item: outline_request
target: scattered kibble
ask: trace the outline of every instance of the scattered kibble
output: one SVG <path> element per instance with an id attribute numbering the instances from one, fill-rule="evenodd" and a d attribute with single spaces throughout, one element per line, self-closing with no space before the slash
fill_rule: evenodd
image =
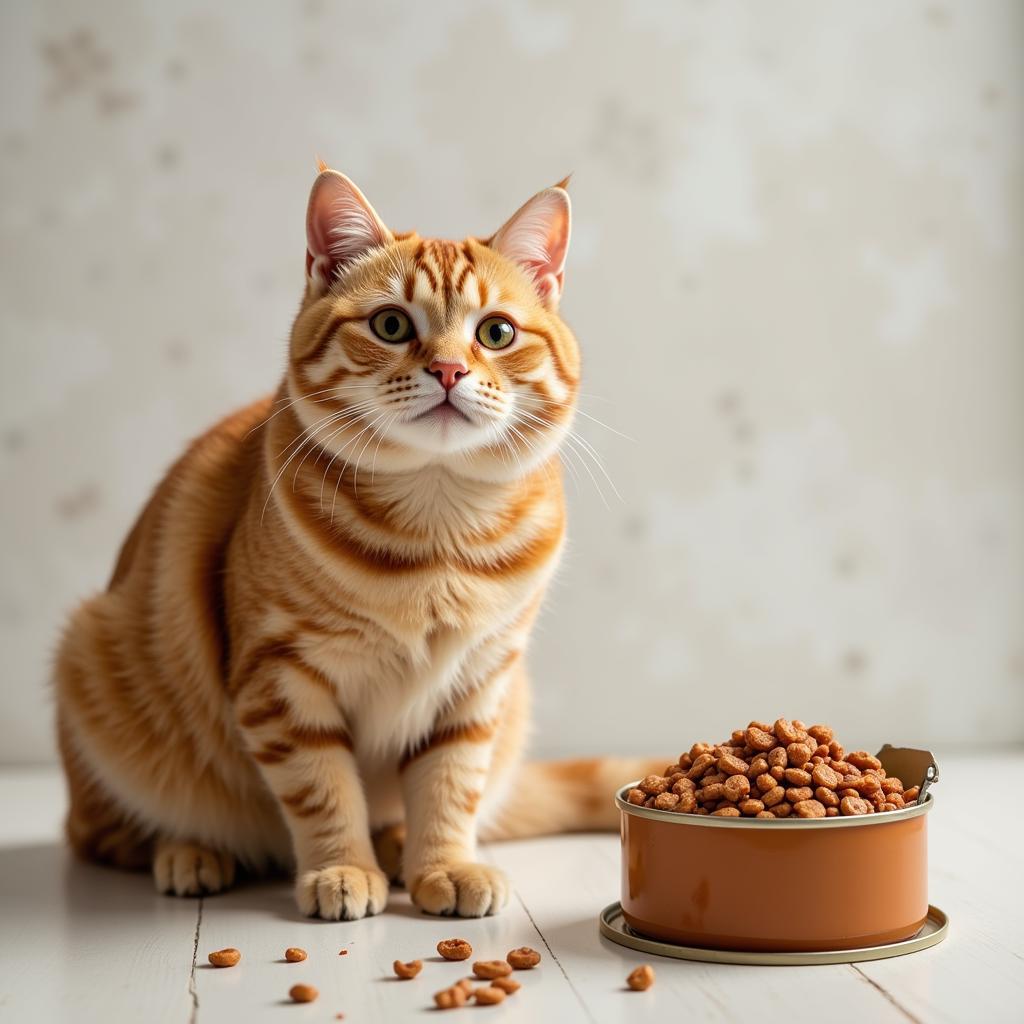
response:
<path id="1" fill-rule="evenodd" d="M 468 998 L 466 990 L 461 985 L 456 985 L 438 992 L 434 996 L 434 1000 L 437 1007 L 442 1010 L 456 1008 L 464 1006 Z"/>
<path id="2" fill-rule="evenodd" d="M 289 995 L 292 1001 L 299 1003 L 307 1003 L 315 1001 L 318 997 L 319 993 L 317 989 L 313 986 L 305 984 L 296 984 L 290 988 Z"/>
<path id="3" fill-rule="evenodd" d="M 628 976 L 626 980 L 630 989 L 638 991 L 644 991 L 650 988 L 654 984 L 655 978 L 655 974 L 653 968 L 648 965 L 643 965 L 634 969 Z"/>
<path id="4" fill-rule="evenodd" d="M 341 949 L 338 954 L 339 956 L 343 956 L 348 955 L 349 950 L 345 949 Z"/>
<path id="5" fill-rule="evenodd" d="M 436 947 L 438 954 L 446 960 L 453 961 L 463 961 L 468 959 L 473 953 L 473 949 L 471 945 L 467 940 L 459 938 L 454 938 L 440 941 Z"/>
<path id="6" fill-rule="evenodd" d="M 521 983 L 511 977 L 506 976 L 493 979 L 490 984 L 494 987 L 498 988 L 510 995 L 513 994 L 521 988 Z"/>
<path id="7" fill-rule="evenodd" d="M 297 947 L 290 947 L 285 950 L 284 957 L 286 961 L 294 963 L 303 961 L 307 959 L 307 954 L 305 950 Z"/>
<path id="8" fill-rule="evenodd" d="M 525 946 L 510 951 L 506 957 L 507 962 L 516 970 L 520 970 L 531 969 L 540 963 L 541 957 L 539 953 L 531 948 Z"/>
<path id="9" fill-rule="evenodd" d="M 511 964 L 503 960 L 493 960 L 489 961 L 478 961 L 473 964 L 473 972 L 477 977 L 489 981 L 510 974 L 512 970 Z"/>
<path id="10" fill-rule="evenodd" d="M 409 962 L 402 962 L 396 959 L 393 964 L 393 969 L 396 976 L 402 979 L 411 979 L 416 977 L 420 972 L 422 968 L 422 961 L 416 960 Z"/>
<path id="11" fill-rule="evenodd" d="M 482 986 L 476 989 L 473 994 L 477 1005 L 495 1005 L 501 1003 L 506 997 L 506 992 L 495 986 Z"/>
<path id="12" fill-rule="evenodd" d="M 211 965 L 215 967 L 222 968 L 232 967 L 238 964 L 241 958 L 241 953 L 237 948 L 228 947 L 208 954 L 208 959 Z"/>

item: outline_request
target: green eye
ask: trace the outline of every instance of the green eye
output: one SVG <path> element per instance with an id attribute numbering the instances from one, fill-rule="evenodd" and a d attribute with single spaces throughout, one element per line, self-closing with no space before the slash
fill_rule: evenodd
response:
<path id="1" fill-rule="evenodd" d="M 480 344 L 489 349 L 496 350 L 507 348 L 515 338 L 515 329 L 511 322 L 502 316 L 493 316 L 487 318 L 480 323 L 476 332 L 476 337 Z"/>
<path id="2" fill-rule="evenodd" d="M 399 343 L 409 340 L 415 333 L 412 323 L 406 313 L 396 308 L 388 308 L 375 313 L 369 323 L 374 334 L 383 341 L 390 343 Z"/>

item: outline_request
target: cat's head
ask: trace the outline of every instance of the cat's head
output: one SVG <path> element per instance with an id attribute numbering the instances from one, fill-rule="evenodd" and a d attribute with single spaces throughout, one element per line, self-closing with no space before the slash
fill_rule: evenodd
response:
<path id="1" fill-rule="evenodd" d="M 312 441 L 357 467 L 372 460 L 376 472 L 440 463 L 485 480 L 517 476 L 551 456 L 570 424 L 580 372 L 576 339 L 558 315 L 570 229 L 570 201 L 563 184 L 542 191 L 527 202 L 490 238 L 452 242 L 392 233 L 348 177 L 323 167 L 313 186 L 307 213 L 306 295 L 291 334 L 288 397 Z"/>

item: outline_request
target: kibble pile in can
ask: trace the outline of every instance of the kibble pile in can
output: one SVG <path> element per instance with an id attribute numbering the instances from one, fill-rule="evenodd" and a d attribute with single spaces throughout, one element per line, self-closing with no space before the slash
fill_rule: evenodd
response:
<path id="1" fill-rule="evenodd" d="M 905 790 L 901 779 L 887 775 L 879 760 L 863 750 L 846 753 L 828 725 L 805 726 L 800 720 L 779 718 L 772 724 L 756 721 L 733 732 L 729 740 L 720 744 L 696 743 L 661 775 L 649 775 L 627 792 L 628 803 L 678 813 L 690 813 L 728 817 L 783 818 L 787 817 L 816 818 L 859 815 L 897 810 L 916 804 L 920 787 Z"/>

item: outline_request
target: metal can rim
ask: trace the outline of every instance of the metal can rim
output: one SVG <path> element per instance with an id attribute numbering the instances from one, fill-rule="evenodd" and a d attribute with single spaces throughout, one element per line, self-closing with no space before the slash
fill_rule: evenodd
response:
<path id="1" fill-rule="evenodd" d="M 889 824 L 929 813 L 935 799 L 931 792 L 926 793 L 924 801 L 907 808 L 872 814 L 818 818 L 803 818 L 792 816 L 769 820 L 752 817 L 732 817 L 681 813 L 639 806 L 628 802 L 624 794 L 638 786 L 639 779 L 622 787 L 615 795 L 615 802 L 622 813 L 666 822 L 675 825 L 726 828 L 826 828 L 871 826 Z"/>

